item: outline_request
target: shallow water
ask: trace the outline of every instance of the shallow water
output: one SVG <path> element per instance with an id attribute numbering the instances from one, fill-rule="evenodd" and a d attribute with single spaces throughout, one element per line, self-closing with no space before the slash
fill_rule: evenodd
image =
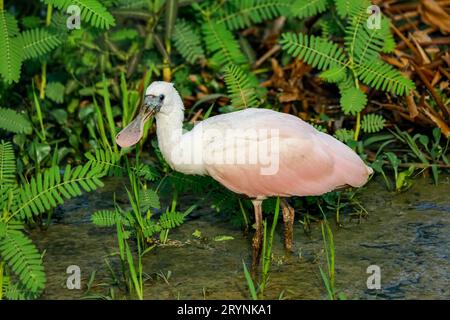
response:
<path id="1" fill-rule="evenodd" d="M 433 186 L 430 179 L 417 179 L 410 191 L 400 194 L 388 193 L 380 181 L 372 181 L 360 192 L 359 199 L 369 213 L 368 218 L 358 222 L 347 217 L 341 217 L 344 227 L 334 228 L 336 252 L 336 288 L 350 299 L 450 299 L 448 258 L 450 251 L 450 176 L 442 176 L 439 186 Z M 250 262 L 251 256 L 251 238 L 207 208 L 201 208 L 192 213 L 189 221 L 169 234 L 172 245 L 157 247 L 144 256 L 144 271 L 149 279 L 145 283 L 144 295 L 146 299 L 245 299 L 249 296 L 243 272 L 242 261 Z M 32 238 L 41 250 L 45 250 L 44 264 L 47 276 L 47 286 L 42 299 L 69 299 L 80 298 L 95 294 L 107 294 L 113 279 L 104 258 L 117 251 L 113 228 L 99 228 L 90 223 L 90 216 L 94 211 L 112 207 L 113 192 L 124 196 L 123 180 L 109 179 L 101 190 L 69 201 L 55 212 L 53 223 L 47 231 L 32 230 Z M 274 252 L 266 298 L 277 299 L 281 296 L 288 299 L 326 299 L 325 290 L 319 272 L 319 267 L 324 261 L 323 244 L 319 225 L 313 223 L 311 235 L 306 235 L 298 221 L 295 225 L 295 254 L 285 255 L 282 245 L 282 222 L 278 226 L 277 233 L 274 243 Z M 66 288 L 66 268 L 70 265 L 77 265 L 81 268 L 82 290 L 70 290 Z M 381 270 L 381 290 L 367 289 L 368 265 L 378 265 Z M 86 287 L 92 271 L 96 272 L 91 291 L 86 295 Z M 233 241 L 213 241 L 219 235 L 233 236 Z M 191 235 L 196 230 L 200 230 L 206 239 L 200 240 Z M 117 259 L 110 257 L 112 268 L 118 270 Z M 119 291 L 115 288 L 116 298 L 126 298 Z"/>

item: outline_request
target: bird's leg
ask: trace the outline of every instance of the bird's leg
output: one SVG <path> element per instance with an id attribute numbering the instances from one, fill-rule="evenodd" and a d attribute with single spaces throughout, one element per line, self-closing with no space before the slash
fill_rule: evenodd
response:
<path id="1" fill-rule="evenodd" d="M 254 207 L 255 215 L 256 231 L 253 238 L 252 243 L 253 252 L 252 263 L 252 273 L 255 273 L 258 267 L 260 260 L 261 249 L 263 237 L 262 213 L 262 200 L 257 199 L 252 201 Z"/>
<path id="2" fill-rule="evenodd" d="M 292 251 L 293 245 L 293 226 L 295 214 L 294 210 L 288 203 L 285 199 L 281 199 L 281 205 L 283 213 L 283 219 L 285 228 L 284 231 L 284 245 L 286 250 L 288 251 Z"/>

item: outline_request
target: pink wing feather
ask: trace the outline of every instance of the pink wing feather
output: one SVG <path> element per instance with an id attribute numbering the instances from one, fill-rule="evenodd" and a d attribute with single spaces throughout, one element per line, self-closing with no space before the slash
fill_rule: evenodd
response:
<path id="1" fill-rule="evenodd" d="M 232 191 L 252 197 L 289 196 L 295 195 L 299 196 L 320 195 L 346 185 L 357 187 L 364 185 L 372 171 L 353 150 L 333 137 L 318 131 L 313 127 L 295 116 L 264 109 L 247 109 L 242 111 L 214 117 L 203 121 L 204 128 L 213 128 L 222 127 L 238 129 L 256 129 L 261 128 L 278 130 L 279 152 L 279 167 L 275 175 L 261 175 L 261 164 L 236 164 L 230 165 L 210 163 L 205 165 L 206 171 L 216 180 Z M 208 141 L 209 148 L 217 148 L 218 141 Z M 237 148 L 225 144 L 222 148 Z M 258 143 L 258 141 L 248 141 L 247 146 L 252 143 Z"/>

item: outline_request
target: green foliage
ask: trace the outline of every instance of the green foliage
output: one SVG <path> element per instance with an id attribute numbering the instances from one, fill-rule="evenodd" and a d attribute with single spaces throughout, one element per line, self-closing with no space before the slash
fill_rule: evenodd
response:
<path id="1" fill-rule="evenodd" d="M 92 222 L 96 225 L 100 227 L 110 227 L 115 226 L 117 222 L 123 221 L 123 218 L 119 211 L 115 210 L 101 210 L 94 213 L 93 214 L 91 218 Z"/>
<path id="2" fill-rule="evenodd" d="M 14 153 L 12 145 L 10 142 L 1 141 L 0 144 L 0 191 L 8 188 L 12 186 L 16 183 L 16 165 Z"/>
<path id="3" fill-rule="evenodd" d="M 327 4 L 328 0 L 294 0 L 294 1 L 291 8 L 291 14 L 299 18 L 304 18 L 316 15 L 317 14 L 324 12 L 327 8 Z"/>
<path id="4" fill-rule="evenodd" d="M 375 133 L 381 131 L 384 127 L 385 123 L 385 119 L 380 115 L 376 114 L 368 114 L 363 117 L 361 124 L 362 130 L 367 133 Z"/>
<path id="5" fill-rule="evenodd" d="M 64 85 L 59 82 L 51 82 L 47 84 L 46 89 L 46 97 L 57 103 L 63 103 L 64 99 L 64 92 L 65 88 Z"/>
<path id="6" fill-rule="evenodd" d="M 4 108 L 0 108 L 0 129 L 2 129 L 10 132 L 30 134 L 32 132 L 32 128 L 31 124 L 27 118 L 22 114 L 18 113 L 12 109 Z"/>
<path id="7" fill-rule="evenodd" d="M 342 107 L 344 114 L 357 114 L 363 110 L 367 102 L 367 97 L 362 91 L 355 87 L 351 87 L 348 89 L 346 89 L 341 92 L 341 96 L 340 103 Z"/>
<path id="8" fill-rule="evenodd" d="M 174 211 L 166 211 L 165 213 L 161 215 L 159 221 L 161 228 L 166 229 L 172 229 L 181 225 L 184 221 L 186 214 Z"/>
<path id="9" fill-rule="evenodd" d="M 336 8 L 336 10 L 338 14 L 341 18 L 345 18 L 349 16 L 354 16 L 367 9 L 370 4 L 370 1 L 366 0 L 334 0 Z"/>
<path id="10" fill-rule="evenodd" d="M 200 59 L 204 59 L 205 55 L 202 46 L 199 34 L 194 30 L 193 26 L 184 20 L 180 20 L 175 25 L 173 37 L 175 46 L 180 54 L 182 55 L 185 60 L 192 64 L 196 63 Z"/>
<path id="11" fill-rule="evenodd" d="M 255 87 L 247 73 L 239 67 L 234 65 L 230 65 L 225 68 L 225 80 L 231 101 L 232 106 L 236 108 L 242 108 L 255 107 L 259 104 L 258 99 L 256 92 Z"/>
<path id="12" fill-rule="evenodd" d="M 235 30 L 244 28 L 256 24 L 260 23 L 263 21 L 271 19 L 284 15 L 288 15 L 291 7 L 291 0 L 228 0 L 219 12 L 217 22 L 226 24 L 226 25 L 229 30 Z"/>
<path id="13" fill-rule="evenodd" d="M 22 48 L 23 52 L 23 58 L 25 59 L 36 58 L 43 55 L 48 53 L 57 47 L 61 44 L 61 36 L 55 32 L 51 32 L 50 29 L 30 29 L 32 30 L 27 30 L 21 33 L 19 37 L 23 46 Z"/>
<path id="14" fill-rule="evenodd" d="M 0 241 L 0 256 L 6 261 L 8 265 L 18 277 L 22 285 L 28 290 L 34 293 L 39 293 L 45 288 L 45 274 L 40 255 L 37 249 L 28 237 L 24 235 L 21 231 L 12 230 L 7 232 L 6 236 Z"/>
<path id="15" fill-rule="evenodd" d="M 16 19 L 7 12 L 0 9 L 0 58 L 0 73 L 6 82 L 7 83 L 18 82 L 20 75 L 20 71 L 22 63 L 22 43 L 20 38 L 18 37 L 19 31 Z"/>
<path id="16" fill-rule="evenodd" d="M 141 204 L 142 211 L 146 211 L 150 208 L 154 208 L 159 209 L 161 208 L 160 202 L 158 194 L 154 190 L 150 189 L 145 189 L 147 190 L 140 190 L 140 206 Z"/>
<path id="17" fill-rule="evenodd" d="M 55 166 L 32 178 L 30 182 L 23 185 L 19 188 L 18 193 L 19 200 L 14 203 L 11 210 L 13 216 L 19 214 L 22 218 L 26 217 L 30 218 L 34 215 L 38 215 L 64 202 L 64 198 L 69 199 L 82 194 L 82 190 L 89 192 L 95 190 L 104 184 L 99 180 L 104 174 L 103 167 L 90 163 L 73 168 L 69 165 L 65 166 L 63 178 L 61 180 L 60 169 Z"/>
<path id="18" fill-rule="evenodd" d="M 100 2 L 96 0 L 43 0 L 46 4 L 50 4 L 54 6 L 64 12 L 72 5 L 78 6 L 81 10 L 80 15 L 81 20 L 88 23 L 92 26 L 98 28 L 104 29 L 108 29 L 115 25 L 115 20 L 113 16 L 109 13 L 104 5 Z"/>
<path id="19" fill-rule="evenodd" d="M 325 32 L 323 38 L 303 34 L 283 33 L 281 41 L 282 48 L 289 54 L 322 71 L 320 77 L 326 81 L 337 84 L 341 94 L 340 103 L 344 114 L 357 115 L 364 109 L 367 103 L 367 97 L 360 87 L 360 81 L 370 87 L 398 95 L 408 95 L 415 87 L 414 83 L 405 77 L 397 70 L 380 59 L 380 53 L 393 51 L 395 44 L 390 28 L 390 20 L 382 16 L 379 28 L 371 28 L 368 23 L 371 13 L 368 9 L 371 3 L 367 0 L 358 1 L 350 0 L 335 0 L 334 4 L 326 1 L 297 1 L 307 7 L 316 8 L 308 13 L 306 9 L 304 16 L 310 16 L 326 10 L 336 10 L 341 19 L 340 23 L 344 32 L 344 48 L 328 39 L 332 38 L 330 23 L 325 23 Z M 359 136 L 360 118 L 358 115 L 355 136 Z M 336 33 L 339 28 L 333 28 Z"/>
<path id="20" fill-rule="evenodd" d="M 230 64 L 242 65 L 248 61 L 241 51 L 238 43 L 234 38 L 232 33 L 228 30 L 224 24 L 220 24 L 209 21 L 204 24 L 202 29 L 206 46 L 208 53 L 212 55 L 210 59 L 211 64 L 215 66 L 222 66 Z"/>
<path id="21" fill-rule="evenodd" d="M 320 70 L 327 70 L 333 68 L 341 67 L 345 66 L 345 56 L 343 50 L 338 45 L 318 37 L 305 35 L 304 34 L 284 33 L 282 36 L 281 44 L 283 49 L 287 51 L 289 54 L 304 61 L 312 66 L 317 68 Z"/>
<path id="22" fill-rule="evenodd" d="M 355 70 L 360 80 L 370 86 L 378 90 L 388 91 L 398 95 L 406 95 L 415 88 L 414 83 L 410 80 L 401 75 L 401 73 L 390 65 L 378 59 L 375 59 L 371 61 L 365 61 L 359 65 L 356 66 Z"/>
<path id="23" fill-rule="evenodd" d="M 334 135 L 337 139 L 345 143 L 346 143 L 351 140 L 353 140 L 354 135 L 354 131 L 352 130 L 344 129 L 340 129 L 336 131 Z"/>

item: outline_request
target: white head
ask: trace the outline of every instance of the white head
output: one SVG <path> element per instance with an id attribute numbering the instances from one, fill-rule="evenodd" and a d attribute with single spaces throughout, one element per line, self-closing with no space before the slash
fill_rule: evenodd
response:
<path id="1" fill-rule="evenodd" d="M 153 116 L 159 117 L 160 115 L 169 116 L 181 113 L 183 115 L 184 109 L 182 99 L 172 83 L 161 81 L 155 81 L 148 86 L 146 90 L 143 103 L 136 118 L 116 136 L 116 141 L 119 146 L 124 147 L 129 147 L 139 142 L 143 135 L 143 129 L 146 122 Z"/>

